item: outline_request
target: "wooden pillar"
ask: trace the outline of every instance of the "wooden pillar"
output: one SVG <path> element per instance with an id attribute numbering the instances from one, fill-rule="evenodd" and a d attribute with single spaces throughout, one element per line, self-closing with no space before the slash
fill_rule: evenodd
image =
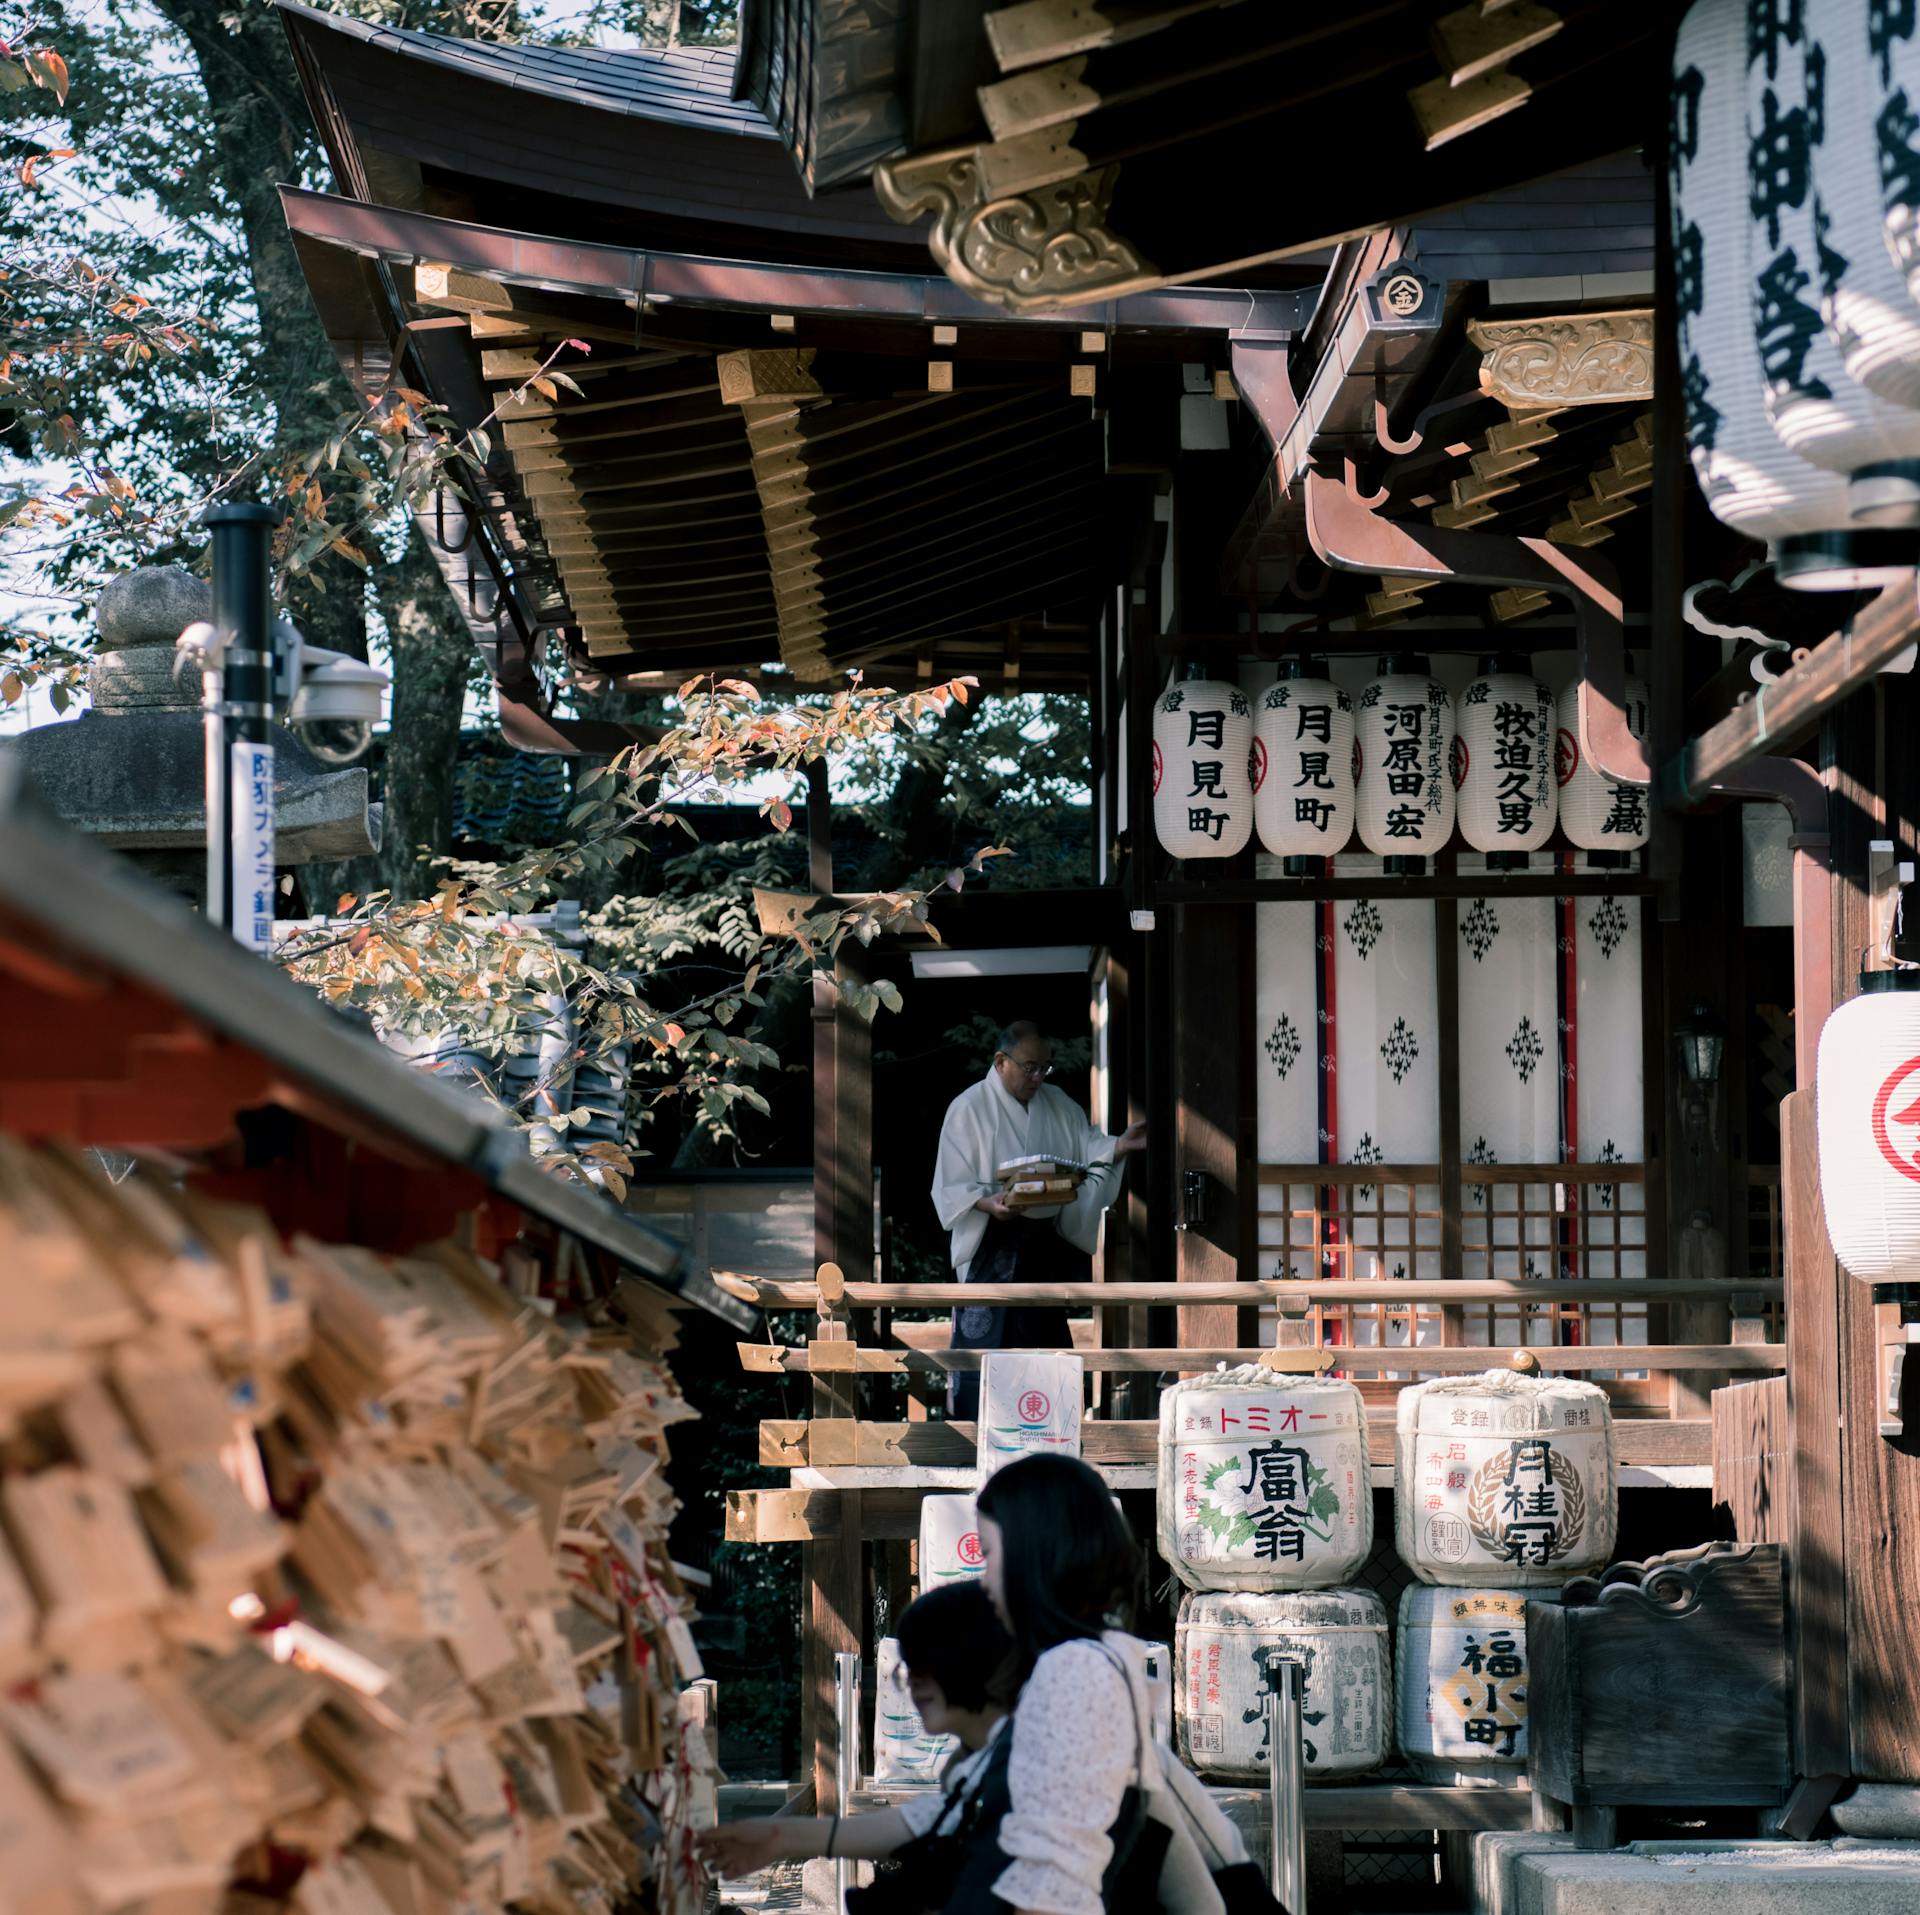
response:
<path id="1" fill-rule="evenodd" d="M 819 984 L 813 1005 L 814 1195 L 816 1263 L 835 1263 L 854 1280 L 871 1280 L 873 1265 L 870 1027 L 846 1010 L 828 985 Z M 865 1604 L 861 1496 L 842 1491 L 835 1535 L 803 1545 L 803 1763 L 810 1757 L 815 1800 L 823 1812 L 838 1810 L 835 1775 L 839 1740 L 835 1706 L 834 1655 L 862 1650 Z M 824 896 L 832 892 L 831 825 L 825 763 L 809 767 L 808 823 L 811 885 Z M 857 1418 L 861 1412 L 857 1376 L 822 1374 L 812 1380 L 814 1418 Z M 836 962 L 837 975 L 854 976 L 857 960 L 850 954 Z"/>
<path id="2" fill-rule="evenodd" d="M 1683 1078 L 1672 1033 L 1699 1003 L 1731 1033 L 1726 1053 L 1736 1050 L 1745 1013 L 1740 960 L 1742 926 L 1740 816 L 1737 807 L 1711 817 L 1686 820 L 1684 828 L 1685 877 L 1678 928 L 1660 941 L 1665 983 L 1658 1035 L 1665 1095 L 1665 1270 L 1674 1278 L 1723 1279 L 1729 1276 L 1729 1245 L 1732 1239 L 1732 1141 L 1745 1120 L 1728 1073 L 1714 1093 L 1700 1094 Z M 1730 1335 L 1726 1303 L 1703 1299 L 1668 1303 L 1666 1333 L 1674 1343 L 1725 1343 Z M 1674 1372 L 1668 1380 L 1669 1415 L 1695 1421 L 1711 1418 L 1711 1391 L 1729 1381 L 1724 1372 Z"/>
<path id="3" fill-rule="evenodd" d="M 1176 1277 L 1181 1283 L 1234 1281 L 1248 1273 L 1257 1240 L 1257 1138 L 1245 1111 L 1252 1090 L 1242 1056 L 1252 1041 L 1250 913 L 1233 905 L 1185 904 L 1173 911 L 1173 1053 L 1177 1226 Z M 1240 1342 L 1239 1312 L 1233 1305 L 1180 1306 L 1177 1338 L 1182 1347 L 1233 1347 Z M 1197 1219 L 1189 1213 L 1196 1202 L 1205 1213 Z"/>
<path id="4" fill-rule="evenodd" d="M 1834 1343 L 1837 1361 L 1841 1568 L 1844 1576 L 1849 1762 L 1842 1771 L 1866 1780 L 1920 1782 L 1920 1669 L 1913 1650 L 1914 1591 L 1920 1588 L 1920 1435 L 1910 1415 L 1905 1435 L 1888 1438 L 1879 1434 L 1879 1383 L 1874 1291 L 1837 1268 L 1827 1251 L 1822 1265 L 1838 1315 Z M 1870 839 L 1890 837 L 1910 843 L 1915 812 L 1912 744 L 1920 700 L 1907 678 L 1892 674 L 1852 697 L 1827 725 L 1827 761 L 1833 773 L 1834 941 L 1833 997 L 1837 1003 L 1857 993 L 1861 953 L 1869 946 L 1867 859 Z M 1833 1420 L 1814 1436 L 1836 1442 Z"/>

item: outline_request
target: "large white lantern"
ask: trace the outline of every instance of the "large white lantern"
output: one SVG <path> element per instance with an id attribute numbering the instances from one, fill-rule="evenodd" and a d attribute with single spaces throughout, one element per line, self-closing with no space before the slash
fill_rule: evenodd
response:
<path id="1" fill-rule="evenodd" d="M 1920 312 L 1909 297 L 1906 277 L 1888 246 L 1882 206 L 1877 124 L 1884 105 L 1878 56 L 1869 39 L 1869 11 L 1853 0 L 1812 0 L 1807 11 L 1807 36 L 1822 47 L 1825 63 L 1824 135 L 1813 150 L 1813 188 L 1826 223 L 1822 236 L 1823 312 L 1849 377 L 1882 399 L 1902 408 L 1920 408 Z M 1886 523 L 1870 478 L 1854 473 L 1849 496 L 1856 521 Z M 1912 475 L 1895 475 L 1895 495 L 1888 503 L 1896 522 L 1905 522 Z M 1874 28 L 1874 39 L 1913 41 L 1913 34 L 1896 36 L 1889 17 Z M 1920 429 L 1920 411 L 1909 416 Z"/>
<path id="2" fill-rule="evenodd" d="M 1575 680 L 1560 694 L 1555 749 L 1560 825 L 1569 843 L 1604 860 L 1634 852 L 1647 843 L 1650 832 L 1650 796 L 1648 787 L 1617 782 L 1598 771 L 1587 757 L 1580 741 L 1578 702 L 1580 681 Z M 1648 735 L 1649 696 L 1644 682 L 1629 675 L 1624 681 L 1625 713 L 1630 734 L 1640 740 Z"/>
<path id="3" fill-rule="evenodd" d="M 1821 1189 L 1829 1238 L 1838 1261 L 1855 1277 L 1872 1284 L 1920 1282 L 1920 970 L 1868 972 L 1860 977 L 1861 994 L 1836 1009 L 1823 1026 L 1818 1049 L 1816 1107 Z"/>
<path id="4" fill-rule="evenodd" d="M 1754 284 L 1748 197 L 1746 10 L 1745 0 L 1697 0 L 1677 31 L 1670 117 L 1671 216 L 1682 377 L 1690 454 L 1704 498 L 1722 524 L 1766 544 L 1782 581 L 1803 589 L 1844 589 L 1884 581 L 1896 566 L 1884 549 L 1886 535 L 1851 531 L 1845 478 L 1809 463 L 1781 440 L 1766 409 L 1767 385 L 1754 323 Z"/>
<path id="5" fill-rule="evenodd" d="M 1870 82 L 1876 94 L 1873 111 L 1877 147 L 1882 115 L 1888 120 L 1885 157 L 1878 160 L 1878 185 L 1886 247 L 1898 270 L 1904 275 L 1910 299 L 1920 305 L 1920 167 L 1914 163 L 1915 137 L 1903 132 L 1920 100 L 1920 21 L 1904 20 L 1896 7 L 1850 8 L 1844 4 L 1820 8 L 1824 15 L 1854 11 L 1861 16 L 1861 33 L 1871 17 L 1873 37 L 1869 49 L 1874 62 Z"/>
<path id="6" fill-rule="evenodd" d="M 1481 662 L 1481 674 L 1460 694 L 1453 757 L 1460 831 L 1469 846 L 1486 854 L 1490 870 L 1524 867 L 1526 854 L 1547 845 L 1557 816 L 1555 777 L 1555 704 L 1550 690 L 1510 662 L 1488 657 Z"/>
<path id="7" fill-rule="evenodd" d="M 1456 811 L 1452 773 L 1453 707 L 1445 688 L 1429 674 L 1423 656 L 1381 661 L 1381 675 L 1365 686 L 1359 698 L 1357 795 L 1360 835 L 1366 849 L 1384 857 L 1389 873 L 1419 873 L 1424 859 L 1444 849 L 1453 833 Z"/>
<path id="8" fill-rule="evenodd" d="M 1252 772 L 1253 727 L 1249 700 L 1235 683 L 1207 678 L 1202 667 L 1191 666 L 1186 676 L 1171 680 L 1156 705 L 1153 724 L 1152 772 L 1154 825 L 1160 845 L 1171 855 L 1185 859 L 1233 857 L 1246 847 L 1251 837 L 1254 810 Z"/>
<path id="9" fill-rule="evenodd" d="M 1258 697 L 1254 723 L 1253 772 L 1255 825 L 1264 849 L 1285 859 L 1288 876 L 1314 875 L 1321 861 L 1345 849 L 1355 817 L 1354 718 L 1352 697 L 1325 677 L 1320 662 L 1298 657 L 1287 660 L 1282 677 Z"/>
<path id="10" fill-rule="evenodd" d="M 1862 65 L 1866 55 L 1865 9 L 1855 1 L 1846 30 L 1830 50 L 1817 39 L 1811 10 L 1803 6 L 1747 8 L 1747 122 L 1752 314 L 1770 416 L 1783 444 L 1816 466 L 1847 478 L 1849 519 L 1908 525 L 1920 518 L 1920 414 L 1878 397 L 1850 377 L 1839 345 L 1826 329 L 1822 283 L 1837 287 L 1847 260 L 1832 244 L 1833 205 L 1817 191 L 1821 155 L 1827 137 L 1846 138 L 1827 90 L 1845 64 Z"/>

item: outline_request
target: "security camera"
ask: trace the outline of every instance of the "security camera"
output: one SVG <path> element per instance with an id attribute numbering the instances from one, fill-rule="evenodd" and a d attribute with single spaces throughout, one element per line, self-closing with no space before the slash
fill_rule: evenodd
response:
<path id="1" fill-rule="evenodd" d="M 332 764 L 349 764 L 365 754 L 382 711 L 382 693 L 389 676 L 376 667 L 338 652 L 301 643 L 296 669 L 296 684 L 288 710 L 289 721 L 304 745 L 317 757 Z"/>

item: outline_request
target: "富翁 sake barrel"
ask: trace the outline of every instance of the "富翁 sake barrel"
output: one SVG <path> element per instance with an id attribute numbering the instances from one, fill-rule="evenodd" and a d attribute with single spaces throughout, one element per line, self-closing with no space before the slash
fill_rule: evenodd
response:
<path id="1" fill-rule="evenodd" d="M 1357 1386 L 1343 1380 L 1287 1375 L 1252 1364 L 1183 1381 L 1163 1392 L 1160 1411 L 1157 1511 L 1160 1551 L 1181 1581 L 1193 1589 L 1277 1590 L 1325 1587 L 1355 1575 L 1371 1550 L 1373 1525 L 1364 1404 Z"/>
<path id="2" fill-rule="evenodd" d="M 920 1590 L 922 1594 L 956 1581 L 981 1575 L 983 1566 L 975 1498 L 970 1495 L 928 1495 L 921 1503 L 918 1570 Z"/>
<path id="3" fill-rule="evenodd" d="M 1265 1782 L 1269 1766 L 1269 1705 L 1283 1661 L 1296 1660 L 1305 1672 L 1302 1720 L 1306 1775 L 1310 1781 L 1356 1774 L 1378 1766 L 1390 1753 L 1388 1621 L 1380 1599 L 1362 1588 L 1309 1591 L 1190 1593 L 1182 1601 L 1176 1631 L 1176 1730 L 1179 1753 L 1202 1776 Z"/>
<path id="4" fill-rule="evenodd" d="M 1556 1376 L 1529 1377 L 1505 1370 L 1479 1374 L 1439 1379 L 1403 1389 L 1398 1399 L 1395 1477 L 1396 1543 L 1403 1560 L 1423 1582 L 1444 1586 L 1535 1588 L 1554 1585 L 1607 1564 L 1617 1530 L 1617 1473 L 1608 1397 L 1598 1385 Z"/>
<path id="5" fill-rule="evenodd" d="M 1397 1742 L 1403 1755 L 1423 1780 L 1446 1785 L 1495 1785 L 1515 1782 L 1527 1763 L 1528 1679 L 1525 1591 L 1435 1587 L 1416 1583 L 1403 1590 L 1399 1605 L 1394 1656 Z"/>
<path id="6" fill-rule="evenodd" d="M 907 1690 L 908 1672 L 902 1660 L 896 1638 L 882 1638 L 876 1645 L 874 1724 L 874 1780 L 878 1783 L 937 1782 L 946 1761 L 958 1746 L 955 1736 L 928 1734 Z"/>
<path id="7" fill-rule="evenodd" d="M 1078 1355 L 999 1351 L 982 1357 L 976 1445 L 977 1479 L 982 1486 L 996 1469 L 1027 1453 L 1079 1456 L 1084 1366 Z"/>

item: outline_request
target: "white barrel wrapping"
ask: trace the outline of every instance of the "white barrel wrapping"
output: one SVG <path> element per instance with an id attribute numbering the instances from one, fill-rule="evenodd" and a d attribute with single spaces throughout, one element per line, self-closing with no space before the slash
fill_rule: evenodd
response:
<path id="1" fill-rule="evenodd" d="M 920 1593 L 924 1594 L 956 1581 L 981 1575 L 982 1563 L 975 1498 L 970 1495 L 929 1495 L 921 1503 L 918 1568 Z"/>
<path id="2" fill-rule="evenodd" d="M 1555 1585 L 1608 1563 L 1617 1532 L 1617 1474 L 1612 1420 L 1606 1395 L 1600 1386 L 1557 1376 L 1527 1377 L 1505 1370 L 1443 1378 L 1403 1389 L 1396 1405 L 1395 1540 L 1403 1560 L 1423 1582 L 1445 1586 L 1534 1588 Z"/>
<path id="3" fill-rule="evenodd" d="M 1017 1352 L 989 1352 L 983 1357 L 976 1445 L 978 1481 L 982 1484 L 997 1469 L 1027 1453 L 1079 1456 L 1084 1366 L 1078 1355 Z"/>
<path id="4" fill-rule="evenodd" d="M 1372 1549 L 1373 1522 L 1364 1405 L 1359 1389 L 1344 1380 L 1288 1376 L 1249 1364 L 1184 1381 L 1168 1388 L 1161 1397 L 1157 1487 L 1158 1536 L 1161 1553 L 1180 1580 L 1192 1589 L 1278 1590 L 1324 1587 L 1357 1574 Z"/>
<path id="5" fill-rule="evenodd" d="M 1388 1632 L 1385 1606 L 1367 1589 L 1345 1588 L 1316 1591 L 1191 1593 L 1182 1600 L 1176 1631 L 1176 1728 L 1178 1752 L 1198 1773 L 1212 1778 L 1265 1782 L 1269 1774 L 1268 1709 L 1281 1661 L 1296 1660 L 1304 1668 L 1303 1735 L 1308 1780 L 1354 1775 L 1384 1763 L 1390 1749 Z"/>
<path id="6" fill-rule="evenodd" d="M 896 1638 L 882 1638 L 876 1645 L 875 1739 L 873 1777 L 877 1783 L 931 1783 L 937 1781 L 949 1757 L 958 1747 L 957 1737 L 928 1735 L 907 1691 L 907 1673 Z"/>
<path id="7" fill-rule="evenodd" d="M 1525 1592 L 1520 1590 L 1445 1588 L 1416 1583 L 1405 1588 L 1400 1600 L 1394 1649 L 1397 1741 L 1403 1756 L 1424 1780 L 1444 1785 L 1495 1785 L 1515 1782 L 1527 1763 L 1528 1677 Z"/>

